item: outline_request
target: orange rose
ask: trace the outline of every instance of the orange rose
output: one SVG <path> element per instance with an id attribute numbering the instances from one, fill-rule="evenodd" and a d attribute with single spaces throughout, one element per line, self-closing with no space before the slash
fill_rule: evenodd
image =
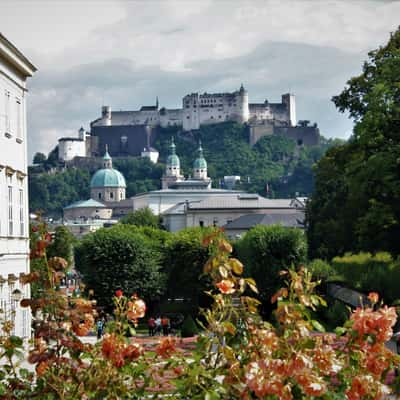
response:
<path id="1" fill-rule="evenodd" d="M 224 279 L 216 284 L 216 285 L 219 289 L 221 293 L 226 294 L 231 294 L 235 292 L 234 283 L 231 281 L 227 279 Z"/>

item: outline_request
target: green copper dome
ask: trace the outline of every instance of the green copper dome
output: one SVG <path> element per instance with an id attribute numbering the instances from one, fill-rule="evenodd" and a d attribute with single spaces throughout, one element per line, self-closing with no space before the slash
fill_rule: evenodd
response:
<path id="1" fill-rule="evenodd" d="M 121 173 L 117 170 L 110 168 L 104 168 L 106 169 L 101 169 L 96 172 L 93 176 L 91 180 L 90 186 L 91 188 L 106 187 L 121 187 L 126 188 L 126 184 L 125 179 Z"/>
<path id="2" fill-rule="evenodd" d="M 207 169 L 207 163 L 203 155 L 203 150 L 200 141 L 198 151 L 198 158 L 195 159 L 193 166 L 194 169 Z"/>
<path id="3" fill-rule="evenodd" d="M 168 157 L 166 162 L 168 166 L 180 168 L 180 162 L 179 158 L 176 154 L 176 148 L 173 137 L 171 140 L 170 150 L 170 154 Z"/>
<path id="4" fill-rule="evenodd" d="M 117 187 L 126 188 L 126 182 L 124 176 L 117 170 L 112 168 L 112 159 L 108 151 L 108 146 L 106 145 L 105 153 L 103 159 L 103 169 L 98 170 L 93 176 L 90 183 L 90 188 L 113 187 Z"/>

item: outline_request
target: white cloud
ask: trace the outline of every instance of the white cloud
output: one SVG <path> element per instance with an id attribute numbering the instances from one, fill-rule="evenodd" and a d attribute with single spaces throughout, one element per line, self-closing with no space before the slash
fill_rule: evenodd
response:
<path id="1" fill-rule="evenodd" d="M 400 12 L 400 1 L 338 0 L 153 0 L 149 1 L 107 0 L 1 0 L 0 25 L 3 33 L 33 60 L 40 70 L 31 81 L 29 125 L 31 135 L 30 152 L 47 151 L 56 144 L 56 138 L 77 129 L 97 116 L 100 105 L 106 102 L 116 108 L 133 108 L 150 101 L 158 94 L 164 105 L 179 107 L 183 94 L 193 91 L 233 90 L 242 82 L 249 87 L 252 102 L 266 98 L 277 101 L 281 93 L 290 89 L 297 94 L 299 117 L 320 121 L 326 135 L 340 135 L 350 132 L 351 124 L 336 112 L 329 98 L 340 91 L 348 78 L 358 72 L 368 50 L 375 48 L 386 41 L 390 32 L 396 29 Z"/>

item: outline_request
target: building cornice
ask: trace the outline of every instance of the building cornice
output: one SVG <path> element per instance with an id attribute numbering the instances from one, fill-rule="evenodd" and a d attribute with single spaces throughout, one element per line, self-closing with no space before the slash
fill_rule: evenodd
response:
<path id="1" fill-rule="evenodd" d="M 4 57 L 9 62 L 25 77 L 31 77 L 37 70 L 37 68 L 16 48 L 5 36 L 0 33 L 0 55 Z"/>

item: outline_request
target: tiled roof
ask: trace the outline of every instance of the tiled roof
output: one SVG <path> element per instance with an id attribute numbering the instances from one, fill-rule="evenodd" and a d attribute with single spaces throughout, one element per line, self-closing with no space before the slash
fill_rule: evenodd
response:
<path id="1" fill-rule="evenodd" d="M 250 214 L 244 215 L 225 225 L 224 228 L 228 230 L 233 229 L 242 229 L 246 230 L 251 228 L 257 225 L 269 225 L 280 224 L 286 227 L 297 227 L 299 228 L 304 227 L 304 213 L 300 212 L 295 212 L 291 213 L 285 213 L 263 214 Z"/>
<path id="2" fill-rule="evenodd" d="M 266 209 L 270 208 L 277 209 L 289 209 L 293 208 L 290 204 L 292 200 L 290 199 L 267 199 L 255 194 L 238 194 L 237 196 L 227 197 L 217 196 L 209 197 L 196 204 L 190 204 L 189 209 L 241 209 L 245 208 L 254 209 Z"/>

